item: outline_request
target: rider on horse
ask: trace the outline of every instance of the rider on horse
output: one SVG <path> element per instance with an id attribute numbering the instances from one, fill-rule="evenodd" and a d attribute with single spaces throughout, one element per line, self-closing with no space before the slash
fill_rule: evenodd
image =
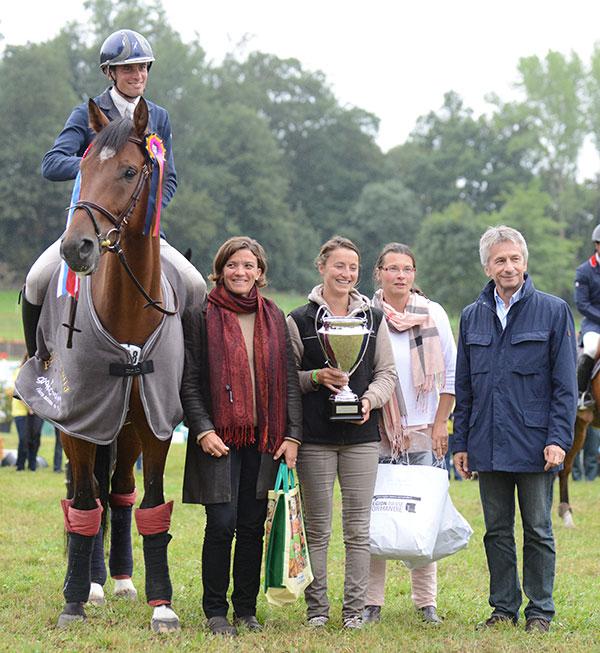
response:
<path id="1" fill-rule="evenodd" d="M 108 36 L 100 48 L 100 68 L 112 84 L 94 100 L 110 120 L 126 117 L 132 119 L 134 110 L 144 92 L 148 73 L 155 59 L 152 49 L 145 37 L 131 29 L 120 29 Z M 83 155 L 93 140 L 95 135 L 88 122 L 88 104 L 86 102 L 74 108 L 53 146 L 45 155 L 42 162 L 42 175 L 50 181 L 64 181 L 76 178 Z M 40 256 L 29 271 L 23 293 L 23 322 L 27 349 L 30 357 L 35 355 L 37 326 L 43 301 L 51 278 L 60 263 L 60 238 Z M 147 101 L 149 112 L 148 129 L 161 137 L 166 153 L 165 181 L 162 196 L 162 208 L 166 206 L 174 195 L 177 185 L 177 180 L 172 151 L 172 139 L 170 118 L 165 108 Z M 184 279 L 189 300 L 195 303 L 201 302 L 206 294 L 206 285 L 202 276 L 188 260 L 167 242 L 161 233 L 161 255 L 175 266 Z"/>
<path id="2" fill-rule="evenodd" d="M 577 268 L 575 279 L 575 288 L 574 295 L 576 307 L 583 316 L 581 327 L 580 343 L 582 350 L 578 358 L 577 373 L 578 390 L 580 394 L 579 408 L 595 402 L 591 395 L 587 392 L 592 372 L 597 355 L 600 342 L 600 224 L 594 228 L 592 236 L 595 252 L 589 259 Z"/>

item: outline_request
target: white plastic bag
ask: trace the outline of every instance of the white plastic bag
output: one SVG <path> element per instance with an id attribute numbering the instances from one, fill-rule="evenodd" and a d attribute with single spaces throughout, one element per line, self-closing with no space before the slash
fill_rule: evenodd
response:
<path id="1" fill-rule="evenodd" d="M 371 512 L 370 541 L 371 555 L 387 559 L 397 559 L 426 564 L 432 560 L 448 492 L 449 483 L 447 471 L 443 468 L 424 465 L 392 464 L 379 464 Z"/>
<path id="2" fill-rule="evenodd" d="M 405 560 L 405 563 L 409 569 L 414 569 L 425 565 L 451 555 L 467 547 L 470 537 L 473 533 L 473 530 L 467 521 L 456 508 L 453 503 L 449 494 L 448 494 L 437 537 L 432 556 L 429 560 L 417 561 Z"/>

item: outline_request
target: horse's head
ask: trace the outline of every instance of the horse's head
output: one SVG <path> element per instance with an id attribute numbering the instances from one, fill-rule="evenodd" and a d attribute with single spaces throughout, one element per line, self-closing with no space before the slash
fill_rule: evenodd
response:
<path id="1" fill-rule="evenodd" d="M 60 246 L 61 256 L 73 271 L 81 275 L 93 274 L 97 269 L 101 254 L 119 240 L 121 229 L 140 214 L 143 222 L 144 206 L 137 206 L 149 178 L 149 172 L 144 139 L 148 121 L 148 107 L 141 97 L 135 110 L 133 124 L 127 118 L 110 122 L 93 100 L 89 99 L 88 108 L 90 124 L 97 135 L 81 164 L 81 183 L 79 200 L 75 203 L 72 218 Z"/>

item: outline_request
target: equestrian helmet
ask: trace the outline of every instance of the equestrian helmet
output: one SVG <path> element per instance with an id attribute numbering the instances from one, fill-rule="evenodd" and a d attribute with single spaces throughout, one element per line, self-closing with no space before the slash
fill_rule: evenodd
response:
<path id="1" fill-rule="evenodd" d="M 100 50 L 100 67 L 104 72 L 107 66 L 143 63 L 148 63 L 148 71 L 155 60 L 152 49 L 146 38 L 137 32 L 129 29 L 120 29 L 107 37 L 103 43 Z"/>
<path id="2" fill-rule="evenodd" d="M 594 228 L 592 235 L 592 238 L 591 238 L 593 242 L 600 242 L 600 224 Z"/>

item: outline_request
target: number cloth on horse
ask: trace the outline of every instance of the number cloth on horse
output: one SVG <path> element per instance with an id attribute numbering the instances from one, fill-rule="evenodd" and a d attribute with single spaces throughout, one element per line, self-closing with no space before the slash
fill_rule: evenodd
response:
<path id="1" fill-rule="evenodd" d="M 40 318 L 37 339 L 38 349 L 36 357 L 29 359 L 22 368 L 15 384 L 16 395 L 33 411 L 69 435 L 98 444 L 108 444 L 117 437 L 126 420 L 133 378 L 137 375 L 140 394 L 149 426 L 158 439 L 167 440 L 183 417 L 179 393 L 184 363 L 184 353 L 181 317 L 186 301 L 177 302 L 176 297 L 185 298 L 186 292 L 183 280 L 173 266 L 162 260 L 162 278 L 163 308 L 179 311 L 174 315 L 163 317 L 158 327 L 147 340 L 136 357 L 125 344 L 120 344 L 103 328 L 93 306 L 89 275 L 81 282 L 72 348 L 66 348 L 71 299 L 68 295 L 55 297 L 58 269 L 49 287 Z"/>

